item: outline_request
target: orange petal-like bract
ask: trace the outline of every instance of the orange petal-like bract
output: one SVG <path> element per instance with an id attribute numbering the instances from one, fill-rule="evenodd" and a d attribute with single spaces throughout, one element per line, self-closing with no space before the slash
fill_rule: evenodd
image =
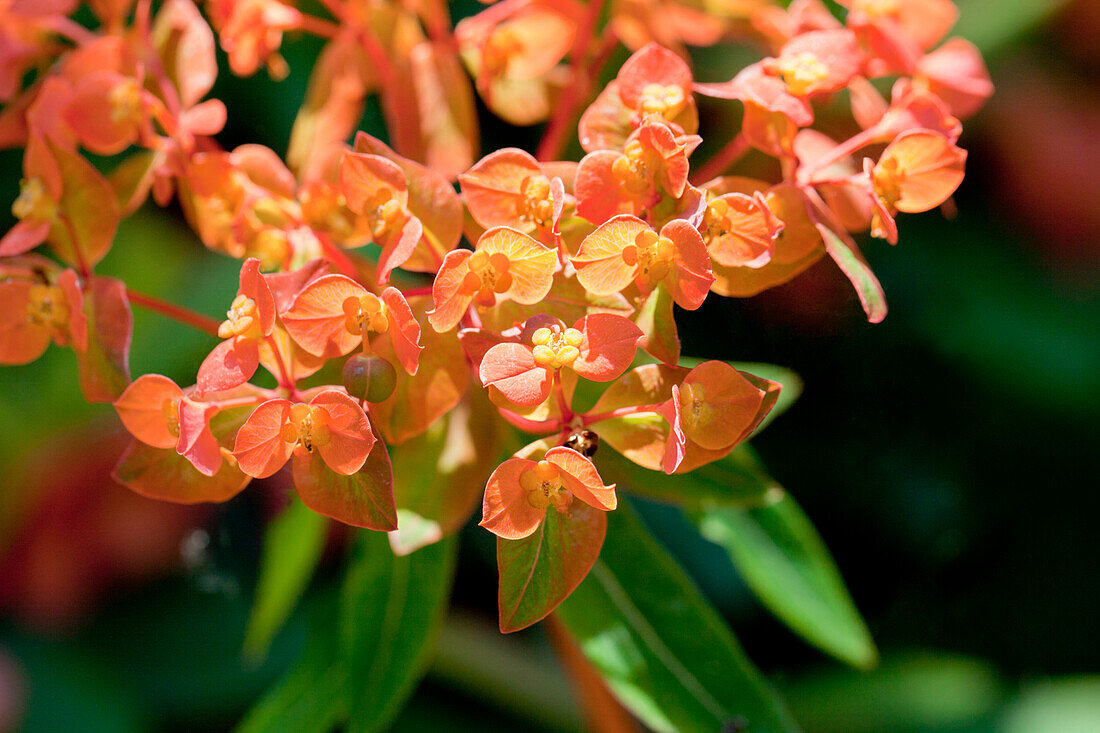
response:
<path id="1" fill-rule="evenodd" d="M 179 402 L 183 397 L 183 391 L 169 378 L 154 374 L 146 374 L 131 383 L 114 404 L 115 409 L 127 430 L 136 438 L 146 444 L 158 448 L 175 448 L 179 437 Z"/>
<path id="2" fill-rule="evenodd" d="M 449 331 L 457 325 L 472 302 L 482 306 L 492 306 L 501 298 L 524 304 L 538 303 L 550 291 L 557 262 L 557 252 L 546 247 L 533 238 L 517 230 L 501 226 L 487 231 L 480 237 L 473 253 L 462 250 L 452 251 L 446 256 L 433 285 L 434 309 L 429 314 L 429 322 L 438 333 Z"/>
<path id="3" fill-rule="evenodd" d="M 567 512 L 574 497 L 597 509 L 608 511 L 616 508 L 617 501 L 613 485 L 604 485 L 590 459 L 569 448 L 555 447 L 547 451 L 543 460 L 537 461 L 520 458 L 510 458 L 500 465 L 489 478 L 484 495 L 482 526 L 504 539 L 520 539 L 533 533 L 542 521 L 548 508 L 552 506 L 558 511 Z"/>
<path id="4" fill-rule="evenodd" d="M 762 417 L 759 413 L 765 394 L 730 365 L 720 361 L 707 361 L 692 369 L 680 385 L 681 425 L 687 439 L 706 449 L 717 450 L 728 448 L 740 441 Z"/>
<path id="5" fill-rule="evenodd" d="M 876 190 L 888 205 L 908 214 L 926 211 L 939 205 L 954 193 L 964 177 L 966 154 L 940 133 L 922 130 L 914 130 L 899 135 L 886 149 L 871 174 Z"/>
<path id="6" fill-rule="evenodd" d="M 542 403 L 550 395 L 551 377 L 550 371 L 544 366 L 536 363 L 532 348 L 526 345 L 510 342 L 495 345 L 487 351 L 481 362 L 479 373 L 483 386 L 496 390 L 509 401 L 523 407 L 533 407 Z"/>

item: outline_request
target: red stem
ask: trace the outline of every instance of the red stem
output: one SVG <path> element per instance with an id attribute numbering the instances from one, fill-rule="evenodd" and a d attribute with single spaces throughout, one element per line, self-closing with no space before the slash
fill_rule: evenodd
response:
<path id="1" fill-rule="evenodd" d="M 580 104 L 588 94 L 590 79 L 600 72 L 598 68 L 590 67 L 589 74 L 585 75 L 583 69 L 593 45 L 595 26 L 604 5 L 604 0 L 591 0 L 588 12 L 582 20 L 571 54 L 571 84 L 564 89 L 554 115 L 548 124 L 536 153 L 536 158 L 540 161 L 554 160 L 559 156 L 565 144 L 567 131 Z"/>
<path id="2" fill-rule="evenodd" d="M 185 308 L 127 288 L 127 297 L 130 302 L 155 312 L 214 337 L 218 337 L 219 321 L 197 313 Z"/>
<path id="3" fill-rule="evenodd" d="M 554 372 L 553 381 L 553 388 L 561 415 L 561 419 L 563 428 L 573 420 L 574 415 L 571 406 L 564 396 L 561 373 L 559 369 Z"/>
<path id="4" fill-rule="evenodd" d="M 334 38 L 339 32 L 340 28 L 339 24 L 313 16 L 306 14 L 302 14 L 297 25 L 298 29 L 317 36 L 328 39 Z"/>
<path id="5" fill-rule="evenodd" d="M 700 185 L 722 174 L 741 158 L 748 150 L 750 145 L 746 135 L 742 132 L 737 135 L 692 174 L 690 182 L 694 185 Z"/>
<path id="6" fill-rule="evenodd" d="M 614 409 L 606 412 L 581 416 L 583 424 L 587 426 L 606 420 L 616 418 L 630 416 L 635 414 L 656 412 L 658 407 L 657 403 L 652 405 L 628 406 Z"/>

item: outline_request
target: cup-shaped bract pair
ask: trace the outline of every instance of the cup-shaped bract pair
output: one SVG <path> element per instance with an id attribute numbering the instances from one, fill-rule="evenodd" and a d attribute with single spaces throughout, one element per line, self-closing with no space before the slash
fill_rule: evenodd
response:
<path id="1" fill-rule="evenodd" d="M 397 360 L 409 375 L 416 375 L 420 353 L 420 326 L 405 298 L 396 288 L 388 287 L 378 296 L 344 275 L 333 274 L 323 276 L 309 283 L 296 297 L 290 309 L 282 315 L 283 324 L 292 338 L 306 351 L 318 357 L 333 358 L 344 356 L 362 344 L 364 353 L 368 353 L 373 349 L 387 350 L 391 347 Z"/>
<path id="2" fill-rule="evenodd" d="M 554 378 L 561 369 L 568 369 L 589 380 L 602 382 L 611 381 L 623 373 L 633 361 L 642 332 L 630 319 L 610 314 L 591 314 L 580 319 L 570 327 L 551 317 L 537 316 L 527 321 L 517 340 L 502 341 L 487 350 L 481 360 L 479 371 L 480 379 L 498 406 L 535 407 L 543 403 L 550 395 Z"/>
<path id="3" fill-rule="evenodd" d="M 528 305 L 541 301 L 550 291 L 558 261 L 558 253 L 520 231 L 504 226 L 488 230 L 480 238 L 473 252 L 464 249 L 454 250 L 447 254 L 433 284 L 434 309 L 427 315 L 434 330 L 442 334 L 457 326 L 472 303 L 488 308 L 505 299 Z"/>
<path id="4" fill-rule="evenodd" d="M 699 231 L 685 220 L 677 219 L 666 224 L 659 233 L 642 220 L 630 215 L 619 215 L 604 223 L 584 239 L 577 253 L 571 260 L 580 283 L 590 292 L 599 296 L 620 292 L 633 282 L 644 296 L 660 285 L 665 287 L 675 302 L 683 308 L 693 311 L 701 305 L 714 280 L 710 255 Z"/>
<path id="5" fill-rule="evenodd" d="M 270 286 L 260 272 L 260 260 L 249 257 L 241 268 L 238 293 L 218 331 L 218 336 L 224 339 L 204 360 L 198 372 L 197 385 L 199 393 L 227 390 L 245 383 L 255 374 L 260 362 L 259 344 L 274 332 L 276 320 L 276 305 Z"/>
<path id="6" fill-rule="evenodd" d="M 51 341 L 63 346 L 71 343 L 80 350 L 87 347 L 88 333 L 87 318 L 83 311 L 84 296 L 76 272 L 70 269 L 61 272 L 53 279 L 38 279 L 22 278 L 0 279 L 0 364 L 24 364 L 35 360 L 45 352 Z"/>
<path id="7" fill-rule="evenodd" d="M 529 536 L 537 529 L 550 507 L 561 513 L 567 513 L 574 498 L 602 511 L 615 510 L 617 503 L 614 484 L 605 486 L 595 467 L 589 459 L 572 449 L 559 446 L 549 449 L 542 460 L 538 461 L 515 457 L 508 459 L 497 468 L 489 478 L 484 494 L 482 526 L 503 539 L 514 540 Z"/>

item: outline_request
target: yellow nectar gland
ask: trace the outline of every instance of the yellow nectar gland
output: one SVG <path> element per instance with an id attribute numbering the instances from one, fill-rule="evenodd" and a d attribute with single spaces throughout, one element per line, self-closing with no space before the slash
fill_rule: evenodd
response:
<path id="1" fill-rule="evenodd" d="M 348 209 L 345 197 L 335 187 L 328 184 L 322 184 L 315 189 L 311 187 L 302 191 L 300 195 L 303 219 L 316 229 L 320 229 L 329 233 L 338 241 L 351 240 L 355 233 L 355 222 Z"/>
<path id="2" fill-rule="evenodd" d="M 365 202 L 362 210 L 368 221 L 371 233 L 376 240 L 387 234 L 397 231 L 404 223 L 403 211 L 400 203 L 390 188 L 383 188 Z"/>
<path id="3" fill-rule="evenodd" d="M 261 338 L 262 334 L 256 302 L 242 293 L 235 298 L 230 309 L 227 313 L 227 320 L 220 325 L 218 331 L 218 336 L 224 339 L 238 336 L 255 339 Z"/>
<path id="4" fill-rule="evenodd" d="M 537 365 L 547 368 L 571 367 L 580 354 L 579 346 L 584 342 L 584 336 L 581 331 L 573 328 L 567 328 L 563 329 L 557 325 L 537 329 L 532 336 L 533 350 L 534 359 Z"/>
<path id="5" fill-rule="evenodd" d="M 900 186 L 904 179 L 904 172 L 900 167 L 897 159 L 893 157 L 885 157 L 872 170 L 872 183 L 876 193 L 888 207 L 894 207 L 901 197 Z"/>
<path id="6" fill-rule="evenodd" d="M 128 79 L 113 88 L 108 95 L 108 102 L 111 120 L 116 124 L 139 123 L 142 118 L 142 103 L 141 90 L 135 80 Z"/>
<path id="7" fill-rule="evenodd" d="M 682 110 L 686 103 L 686 99 L 682 88 L 672 85 L 668 86 L 652 83 L 643 88 L 638 104 L 639 111 L 644 115 L 649 114 L 657 114 L 669 121 Z"/>
<path id="8" fill-rule="evenodd" d="M 699 383 L 681 385 L 680 390 L 681 418 L 681 426 L 687 434 L 693 434 L 710 422 L 713 416 L 713 407 L 705 402 L 705 387 Z"/>
<path id="9" fill-rule="evenodd" d="M 522 472 L 519 478 L 520 485 L 527 493 L 527 500 L 534 508 L 545 509 L 553 505 L 557 511 L 564 513 L 568 508 L 572 499 L 572 493 L 564 489 L 559 469 L 545 460 L 540 460 L 535 467 Z"/>
<path id="10" fill-rule="evenodd" d="M 625 145 L 622 155 L 612 164 L 612 173 L 616 180 L 629 192 L 633 194 L 642 194 L 648 192 L 652 184 L 652 177 L 650 173 L 650 165 L 647 161 L 646 151 L 644 146 L 636 140 L 632 140 Z"/>
<path id="11" fill-rule="evenodd" d="M 46 221 L 52 219 L 56 213 L 57 205 L 50 197 L 42 180 L 36 176 L 29 179 L 23 179 L 20 183 L 20 193 L 12 205 L 11 211 L 16 218 L 22 220 Z"/>
<path id="12" fill-rule="evenodd" d="M 708 240 L 715 239 L 729 233 L 732 228 L 732 223 L 729 216 L 730 207 L 727 201 L 717 198 L 709 202 L 705 211 L 702 227 L 704 238 Z"/>
<path id="13" fill-rule="evenodd" d="M 862 11 L 870 17 L 875 19 L 879 19 L 896 14 L 900 8 L 900 0 L 856 0 L 852 8 Z"/>
<path id="14" fill-rule="evenodd" d="M 507 293 L 513 282 L 513 277 L 509 271 L 511 263 L 505 254 L 497 252 L 490 254 L 483 251 L 475 251 L 467 261 L 468 271 L 464 277 L 461 289 L 466 294 L 476 294 L 476 302 L 480 305 L 491 306 L 495 304 L 495 294 Z"/>
<path id="15" fill-rule="evenodd" d="M 512 29 L 506 27 L 496 29 L 486 40 L 482 49 L 482 55 L 481 62 L 484 74 L 490 78 L 498 77 L 504 74 L 511 59 L 523 52 L 524 46 L 519 36 Z"/>
<path id="16" fill-rule="evenodd" d="M 290 419 L 282 426 L 281 435 L 284 442 L 301 445 L 310 453 L 316 447 L 326 446 L 331 440 L 331 433 L 322 410 L 303 403 L 293 404 L 290 410 Z"/>
<path id="17" fill-rule="evenodd" d="M 545 176 L 529 176 L 523 179 L 520 189 L 523 200 L 520 206 L 520 216 L 522 220 L 531 222 L 540 227 L 548 227 L 552 221 L 553 211 L 553 204 L 550 198 L 550 185 Z"/>
<path id="18" fill-rule="evenodd" d="M 648 290 L 653 284 L 662 280 L 669 274 L 676 247 L 670 238 L 658 235 L 654 230 L 645 230 L 636 235 L 634 243 L 626 246 L 622 251 L 622 257 L 625 264 L 632 267 L 637 267 L 636 281 L 641 289 Z"/>
<path id="19" fill-rule="evenodd" d="M 804 96 L 809 88 L 827 78 L 829 73 L 828 69 L 814 53 L 804 52 L 791 57 L 781 58 L 777 61 L 776 67 L 791 93 L 796 96 Z"/>
<path id="20" fill-rule="evenodd" d="M 70 318 L 69 307 L 61 289 L 57 286 L 44 284 L 35 284 L 30 288 L 26 309 L 26 316 L 28 321 L 33 324 L 49 328 L 64 328 L 68 323 Z"/>
<path id="21" fill-rule="evenodd" d="M 350 296 L 344 300 L 342 307 L 345 317 L 345 328 L 349 333 L 363 336 L 365 340 L 370 334 L 381 334 L 387 332 L 390 325 L 385 306 L 381 299 L 371 293 L 367 293 L 360 297 Z"/>
<path id="22" fill-rule="evenodd" d="M 167 429 L 171 435 L 178 437 L 180 432 L 179 415 L 179 400 L 170 398 L 163 401 L 161 410 L 166 422 Z"/>

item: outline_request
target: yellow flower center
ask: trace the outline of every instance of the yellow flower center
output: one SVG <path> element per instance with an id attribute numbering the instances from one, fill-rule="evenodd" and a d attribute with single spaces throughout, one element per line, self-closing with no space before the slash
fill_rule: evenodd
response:
<path id="1" fill-rule="evenodd" d="M 828 77 L 828 69 L 814 53 L 804 52 L 793 56 L 778 59 L 776 67 L 791 93 L 796 96 L 804 96 L 809 88 Z"/>
<path id="2" fill-rule="evenodd" d="M 136 81 L 132 79 L 128 79 L 122 83 L 114 87 L 108 95 L 108 102 L 111 120 L 116 124 L 139 123 L 142 118 L 142 104 L 141 91 Z"/>
<path id="3" fill-rule="evenodd" d="M 510 271 L 510 262 L 504 253 L 497 252 L 490 254 L 483 251 L 475 251 L 467 261 L 468 269 L 461 288 L 465 294 L 477 294 L 478 304 L 489 306 L 495 304 L 495 294 L 506 293 L 514 282 Z"/>
<path id="4" fill-rule="evenodd" d="M 653 230 L 644 230 L 635 237 L 635 242 L 623 248 L 622 257 L 625 264 L 636 268 L 636 281 L 643 290 L 649 289 L 653 284 L 662 280 L 669 274 L 676 245 L 667 237 L 661 236 Z"/>
<path id="5" fill-rule="evenodd" d="M 61 328 L 67 325 L 70 317 L 69 308 L 63 292 L 58 286 L 43 284 L 35 284 L 30 288 L 26 309 L 26 316 L 28 321 L 36 325 L 47 327 Z"/>
<path id="6" fill-rule="evenodd" d="M 351 239 L 355 232 L 354 218 L 346 207 L 346 201 L 343 195 L 334 187 L 328 184 L 321 184 L 315 189 L 311 187 L 301 192 L 302 215 L 305 221 L 315 228 L 329 232 L 339 243 Z"/>
<path id="7" fill-rule="evenodd" d="M 860 10 L 873 19 L 879 19 L 896 14 L 900 8 L 900 0 L 857 0 L 852 6 L 854 10 Z"/>
<path id="8" fill-rule="evenodd" d="M 383 237 L 385 234 L 397 231 L 403 223 L 402 207 L 391 189 L 385 188 L 377 193 L 363 205 L 363 213 L 367 219 L 372 236 L 376 239 Z"/>
<path id="9" fill-rule="evenodd" d="M 727 201 L 717 198 L 708 203 L 704 216 L 702 228 L 706 239 L 711 239 L 719 237 L 729 232 L 732 227 L 732 222 L 729 216 L 729 205 Z"/>
<path id="10" fill-rule="evenodd" d="M 526 177 L 521 184 L 521 193 L 523 200 L 520 209 L 521 219 L 532 222 L 540 227 L 546 227 L 550 225 L 553 214 L 553 203 L 550 199 L 550 184 L 544 175 Z"/>
<path id="11" fill-rule="evenodd" d="M 528 469 L 520 474 L 519 481 L 521 486 L 527 493 L 527 500 L 534 508 L 545 509 L 552 505 L 560 512 L 565 512 L 571 503 L 572 495 L 568 490 L 564 489 L 559 469 L 545 460 L 540 460 L 534 468 Z"/>
<path id="12" fill-rule="evenodd" d="M 20 192 L 13 204 L 11 210 L 13 215 L 20 220 L 28 220 L 43 221 L 53 219 L 56 213 L 57 205 L 50 197 L 42 180 L 36 176 L 28 180 L 26 179 L 20 181 Z"/>
<path id="13" fill-rule="evenodd" d="M 670 85 L 666 86 L 654 83 L 650 83 L 643 88 L 638 104 L 639 110 L 642 114 L 658 114 L 668 120 L 676 116 L 683 108 L 687 101 L 681 87 Z"/>
<path id="14" fill-rule="evenodd" d="M 256 301 L 240 293 L 233 302 L 230 309 L 227 313 L 227 320 L 220 324 L 218 332 L 219 337 L 224 339 L 239 336 L 256 339 L 262 338 L 262 334 Z"/>
<path id="15" fill-rule="evenodd" d="M 533 352 L 534 359 L 537 365 L 547 368 L 571 367 L 580 354 L 579 346 L 584 342 L 584 336 L 581 331 L 571 328 L 562 329 L 560 325 L 538 328 L 532 336 Z"/>
<path id="16" fill-rule="evenodd" d="M 653 166 L 649 160 L 644 146 L 636 140 L 632 140 L 625 145 L 623 153 L 612 165 L 612 173 L 616 180 L 629 192 L 633 194 L 644 194 L 651 188 L 652 178 L 650 171 Z"/>
<path id="17" fill-rule="evenodd" d="M 499 27 L 486 40 L 482 50 L 482 62 L 484 73 L 491 77 L 497 77 L 503 75 L 506 70 L 510 60 L 525 49 L 519 36 L 511 28 Z"/>
<path id="18" fill-rule="evenodd" d="M 904 180 L 905 174 L 897 159 L 893 157 L 885 157 L 872 169 L 872 184 L 877 195 L 881 198 L 888 208 L 893 208 L 901 197 L 900 187 Z"/>
<path id="19" fill-rule="evenodd" d="M 167 428 L 170 434 L 178 437 L 180 432 L 179 415 L 179 400 L 173 399 L 164 399 L 161 410 L 166 422 Z"/>
<path id="20" fill-rule="evenodd" d="M 345 328 L 350 334 L 361 335 L 365 338 L 371 334 L 381 334 L 387 332 L 390 324 L 384 303 L 378 297 L 371 293 L 367 293 L 360 297 L 350 296 L 344 301 L 342 306 L 345 317 Z"/>
<path id="21" fill-rule="evenodd" d="M 322 409 L 302 403 L 297 403 L 290 408 L 290 419 L 284 425 L 281 432 L 281 436 L 285 443 L 299 444 L 311 453 L 315 448 L 327 445 L 331 439 L 331 433 Z"/>
<path id="22" fill-rule="evenodd" d="M 681 406 L 681 425 L 684 431 L 690 437 L 711 421 L 713 414 L 713 407 L 705 402 L 705 387 L 699 383 L 682 384 L 680 388 Z"/>

